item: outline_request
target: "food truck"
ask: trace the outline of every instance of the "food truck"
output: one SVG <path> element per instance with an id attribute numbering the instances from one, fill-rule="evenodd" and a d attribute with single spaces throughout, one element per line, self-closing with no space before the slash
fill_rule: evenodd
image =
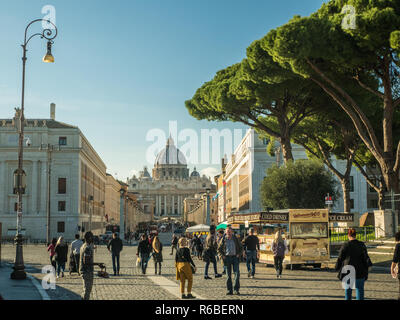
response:
<path id="1" fill-rule="evenodd" d="M 289 209 L 249 214 L 239 214 L 228 217 L 228 223 L 242 223 L 251 224 L 256 231 L 260 242 L 260 255 L 259 262 L 269 264 L 274 264 L 272 245 L 276 231 L 280 230 L 283 238 L 287 247 L 285 255 L 284 264 L 292 268 L 302 265 L 311 265 L 315 267 L 321 267 L 321 263 L 328 263 L 330 258 L 329 231 L 329 214 L 328 209 Z"/>

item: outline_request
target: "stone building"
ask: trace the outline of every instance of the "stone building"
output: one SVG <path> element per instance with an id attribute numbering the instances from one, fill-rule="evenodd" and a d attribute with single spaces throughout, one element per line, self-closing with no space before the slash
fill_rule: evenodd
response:
<path id="1" fill-rule="evenodd" d="M 195 168 L 190 174 L 185 157 L 181 151 L 175 145 L 171 136 L 167 141 L 164 149 L 159 152 L 155 160 L 154 167 L 151 175 L 146 167 L 140 172 L 138 177 L 134 176 L 126 182 L 129 186 L 128 190 L 137 194 L 143 204 L 147 206 L 147 210 L 152 210 L 155 219 L 167 217 L 183 218 L 184 208 L 184 199 L 191 197 L 197 194 L 206 192 L 207 188 L 211 189 L 215 188 L 210 179 L 205 176 L 201 177 Z M 146 211 L 146 207 L 142 208 Z"/>
<path id="2" fill-rule="evenodd" d="M 187 223 L 196 225 L 197 224 L 207 224 L 207 194 L 205 193 L 203 194 L 199 194 L 184 200 L 184 222 Z M 209 193 L 210 219 L 209 225 L 218 225 L 218 203 L 215 196 L 215 193 Z"/>
<path id="3" fill-rule="evenodd" d="M 57 237 L 62 235 L 68 240 L 73 238 L 75 233 L 91 228 L 96 235 L 104 231 L 106 170 L 105 164 L 78 127 L 63 123 L 55 120 L 55 105 L 52 103 L 49 119 L 26 119 L 24 126 L 25 139 L 29 138 L 31 142 L 30 147 L 24 144 L 23 163 L 23 169 L 26 175 L 26 188 L 23 196 L 22 217 L 22 234 L 30 239 L 45 240 L 47 233 L 47 214 L 50 214 L 50 237 Z M 18 166 L 18 134 L 16 128 L 17 118 L 12 119 L 0 119 L 0 219 L 3 237 L 13 237 L 16 232 L 16 210 L 17 196 L 14 186 L 14 173 Z"/>
<path id="4" fill-rule="evenodd" d="M 120 219 L 120 194 L 121 186 L 119 182 L 111 175 L 107 173 L 107 177 L 105 189 L 105 209 L 106 223 L 113 225 L 119 225 Z"/>

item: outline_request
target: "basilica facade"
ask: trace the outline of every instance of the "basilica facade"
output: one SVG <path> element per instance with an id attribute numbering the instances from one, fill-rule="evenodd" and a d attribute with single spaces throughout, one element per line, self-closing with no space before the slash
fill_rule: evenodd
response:
<path id="1" fill-rule="evenodd" d="M 179 218 L 183 219 L 184 211 L 184 200 L 187 198 L 192 198 L 196 195 L 206 193 L 208 188 L 212 193 L 216 188 L 212 181 L 204 175 L 200 176 L 196 169 L 190 172 L 184 155 L 175 145 L 171 137 L 167 140 L 165 148 L 160 151 L 155 160 L 154 167 L 151 175 L 146 167 L 140 172 L 138 177 L 134 176 L 127 181 L 128 187 L 128 191 L 136 194 L 140 203 L 145 203 L 148 208 L 153 208 L 155 219 L 168 217 Z M 147 208 L 142 209 L 146 211 Z"/>

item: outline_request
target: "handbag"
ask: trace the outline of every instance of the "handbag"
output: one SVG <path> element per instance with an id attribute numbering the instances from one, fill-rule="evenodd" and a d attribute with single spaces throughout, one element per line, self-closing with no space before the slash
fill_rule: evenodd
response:
<path id="1" fill-rule="evenodd" d="M 192 274 L 195 274 L 196 272 L 196 268 L 195 267 L 191 265 Z"/>

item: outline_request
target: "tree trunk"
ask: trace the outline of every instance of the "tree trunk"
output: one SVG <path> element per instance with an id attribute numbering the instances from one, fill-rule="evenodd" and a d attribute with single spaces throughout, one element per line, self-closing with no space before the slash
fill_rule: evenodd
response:
<path id="1" fill-rule="evenodd" d="M 344 211 L 345 213 L 349 213 L 351 209 L 350 193 L 349 178 L 348 176 L 346 180 L 346 178 L 340 180 L 340 181 L 342 188 L 343 193 Z"/>
<path id="2" fill-rule="evenodd" d="M 281 137 L 280 140 L 282 150 L 283 160 L 284 158 L 284 162 L 286 165 L 288 161 L 292 161 L 294 160 L 292 152 L 292 148 L 291 143 L 289 138 Z"/>

